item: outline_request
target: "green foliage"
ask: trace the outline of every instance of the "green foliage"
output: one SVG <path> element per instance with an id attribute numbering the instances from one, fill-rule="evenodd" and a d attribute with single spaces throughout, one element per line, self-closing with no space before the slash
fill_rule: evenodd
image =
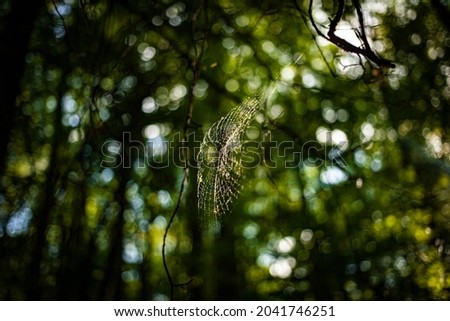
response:
<path id="1" fill-rule="evenodd" d="M 185 284 L 174 288 L 175 299 L 331 300 L 450 299 L 450 169 L 449 106 L 450 92 L 449 33 L 441 6 L 415 1 L 361 1 L 368 36 L 378 56 L 394 61 L 396 69 L 381 68 L 316 36 L 307 16 L 309 1 L 239 1 L 105 1 L 48 1 L 29 23 L 32 31 L 23 55 L 23 72 L 7 76 L 21 85 L 18 92 L 2 90 L 2 115 L 14 115 L 3 158 L 0 200 L 0 299 L 34 299 L 157 300 L 170 298 L 170 285 Z M 231 205 L 228 195 L 204 185 L 199 144 L 205 137 L 213 142 L 228 135 L 230 128 L 238 128 L 240 153 L 234 149 L 220 155 L 232 157 L 238 165 L 216 177 L 216 186 L 229 186 L 228 175 L 237 179 L 231 188 L 242 191 Z M 217 224 L 206 229 L 199 228 L 197 188 L 207 190 L 205 198 L 199 193 L 204 212 L 216 211 L 216 196 L 222 199 L 219 210 L 230 211 Z M 355 13 L 350 5 L 337 28 L 340 36 L 355 44 L 358 40 L 352 29 L 357 25 Z M 326 29 L 335 9 L 332 3 L 313 0 L 316 24 Z M 274 88 L 249 118 L 234 117 L 257 94 L 272 83 Z M 18 50 L 3 34 L 13 34 L 17 24 L 0 23 L 3 44 L 0 58 Z M 173 283 L 168 280 L 161 255 L 163 238 L 180 196 L 181 205 L 167 234 L 165 253 Z M 0 6 L 1 18 L 14 14 L 15 0 Z M 180 195 L 180 186 L 187 176 L 187 189 Z M 213 176 L 223 163 L 208 169 Z"/>

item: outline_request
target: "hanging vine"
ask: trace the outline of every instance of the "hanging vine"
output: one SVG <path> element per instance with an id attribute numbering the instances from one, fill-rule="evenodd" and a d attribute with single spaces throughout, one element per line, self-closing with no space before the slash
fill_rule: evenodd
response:
<path id="1" fill-rule="evenodd" d="M 183 163 L 183 176 L 179 191 L 176 205 L 171 215 L 163 237 L 162 256 L 164 268 L 170 287 L 170 297 L 172 301 L 174 297 L 174 291 L 176 287 L 180 287 L 188 285 L 192 280 L 182 283 L 175 283 L 172 277 L 168 266 L 166 253 L 167 237 L 175 218 L 179 212 L 184 195 L 186 189 L 189 181 L 189 165 L 187 147 L 187 141 L 188 131 L 191 125 L 195 101 L 194 90 L 200 78 L 201 72 L 201 64 L 206 45 L 207 37 L 208 35 L 209 23 L 207 1 L 203 0 L 199 5 L 192 17 L 191 33 L 192 37 L 194 53 L 191 63 L 191 68 L 193 75 L 193 79 L 190 86 L 188 104 L 181 140 L 181 155 Z M 204 30 L 199 30 L 198 25 L 200 14 L 203 14 L 205 26 Z"/>

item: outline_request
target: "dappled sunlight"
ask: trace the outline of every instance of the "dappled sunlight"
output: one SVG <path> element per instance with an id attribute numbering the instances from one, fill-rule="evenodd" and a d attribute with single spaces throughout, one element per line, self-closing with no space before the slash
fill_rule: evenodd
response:
<path id="1" fill-rule="evenodd" d="M 69 300 L 450 300 L 450 144 L 449 129 L 450 71 L 448 56 L 449 29 L 435 2 L 366 0 L 345 3 L 341 15 L 336 11 L 343 2 L 312 1 L 311 13 L 308 2 L 265 2 L 261 7 L 250 1 L 191 2 L 179 0 L 158 2 L 140 1 L 105 2 L 69 1 L 48 2 L 29 22 L 30 38 L 9 39 L 0 58 L 14 66 L 16 75 L 5 70 L 2 123 L 3 165 L 0 182 L 0 299 Z M 13 30 L 4 22 L 0 29 L 12 35 L 21 28 L 12 21 Z M 10 9 L 1 7 L 0 15 L 7 22 Z M 355 4 L 361 3 L 362 20 Z"/>

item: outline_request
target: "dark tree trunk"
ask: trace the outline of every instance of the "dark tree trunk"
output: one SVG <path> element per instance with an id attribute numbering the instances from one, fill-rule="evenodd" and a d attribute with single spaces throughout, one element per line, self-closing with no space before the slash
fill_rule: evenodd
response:
<path id="1" fill-rule="evenodd" d="M 0 176 L 4 176 L 6 159 L 8 147 L 15 118 L 17 112 L 16 107 L 16 98 L 20 93 L 20 82 L 24 69 L 24 59 L 27 52 L 30 36 L 32 32 L 33 26 L 40 9 L 44 4 L 43 0 L 30 1 L 20 0 L 11 1 L 12 8 L 5 21 L 4 28 L 0 34 L 0 63 L 3 65 L 0 74 L 0 96 L 2 100 L 2 105 L 0 109 Z"/>

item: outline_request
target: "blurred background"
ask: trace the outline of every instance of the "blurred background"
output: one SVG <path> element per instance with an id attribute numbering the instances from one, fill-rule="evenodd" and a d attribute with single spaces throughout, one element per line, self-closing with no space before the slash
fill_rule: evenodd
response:
<path id="1" fill-rule="evenodd" d="M 361 0 L 366 32 L 375 53 L 396 63 L 396 68 L 381 68 L 317 36 L 308 16 L 309 1 L 265 0 L 144 1 L 72 0 L 37 1 L 5 0 L 0 3 L 0 60 L 3 66 L 0 77 L 0 300 L 169 300 L 266 300 L 450 300 L 450 125 L 449 2 L 445 0 Z M 261 154 L 260 161 L 244 171 L 240 195 L 218 225 L 203 229 L 198 215 L 196 148 L 209 127 L 240 103 L 270 85 L 273 89 L 242 138 L 270 144 L 293 143 L 285 153 Z M 354 7 L 349 3 L 335 33 L 358 47 L 362 43 L 354 29 L 359 27 Z M 325 34 L 338 2 L 313 0 L 312 17 Z M 189 138 L 191 164 L 180 199 L 180 189 L 185 176 L 179 150 L 183 135 Z M 180 204 L 167 234 L 165 252 L 171 279 L 167 277 L 162 258 L 163 238 L 179 200 Z M 298 156 L 306 142 L 314 142 L 318 154 Z"/>

